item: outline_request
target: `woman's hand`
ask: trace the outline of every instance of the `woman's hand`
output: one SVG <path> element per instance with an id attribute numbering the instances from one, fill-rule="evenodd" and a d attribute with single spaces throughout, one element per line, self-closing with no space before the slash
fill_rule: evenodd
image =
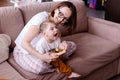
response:
<path id="1" fill-rule="evenodd" d="M 41 58 L 42 60 L 43 61 L 49 63 L 52 61 L 56 60 L 56 59 L 60 56 L 55 53 L 52 53 L 51 52 L 43 54 Z"/>

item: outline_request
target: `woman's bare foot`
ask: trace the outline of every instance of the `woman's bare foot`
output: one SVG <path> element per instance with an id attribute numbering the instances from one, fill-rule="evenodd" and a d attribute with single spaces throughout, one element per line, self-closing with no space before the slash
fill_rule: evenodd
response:
<path id="1" fill-rule="evenodd" d="M 80 74 L 73 72 L 72 72 L 70 76 L 67 77 L 70 78 L 74 78 L 77 77 L 75 78 L 82 76 Z"/>

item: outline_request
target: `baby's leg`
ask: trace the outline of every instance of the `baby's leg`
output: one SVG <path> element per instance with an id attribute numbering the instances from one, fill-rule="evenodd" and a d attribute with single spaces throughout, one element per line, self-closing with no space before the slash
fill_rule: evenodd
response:
<path id="1" fill-rule="evenodd" d="M 73 72 L 72 71 L 71 75 L 68 76 L 68 78 L 79 78 L 81 75 L 77 73 Z"/>
<path id="2" fill-rule="evenodd" d="M 67 76 L 69 76 L 72 72 L 72 71 L 71 67 L 67 65 L 59 58 L 55 59 L 57 60 L 51 62 L 52 65 L 56 68 L 58 68 L 59 72 L 61 72 L 65 74 Z"/>

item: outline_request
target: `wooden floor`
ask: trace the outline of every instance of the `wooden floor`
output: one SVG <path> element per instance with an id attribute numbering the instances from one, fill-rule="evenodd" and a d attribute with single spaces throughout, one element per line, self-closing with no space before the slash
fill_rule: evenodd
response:
<path id="1" fill-rule="evenodd" d="M 13 3 L 10 2 L 10 0 L 0 0 L 0 7 L 11 6 L 13 6 Z"/>

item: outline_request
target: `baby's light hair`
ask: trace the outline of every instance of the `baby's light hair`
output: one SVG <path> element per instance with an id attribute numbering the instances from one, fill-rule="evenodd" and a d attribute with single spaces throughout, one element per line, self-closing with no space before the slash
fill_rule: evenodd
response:
<path id="1" fill-rule="evenodd" d="M 42 22 L 39 28 L 40 28 L 40 32 L 41 32 L 45 31 L 49 24 L 55 24 L 55 23 L 49 20 L 46 20 Z"/>
<path id="2" fill-rule="evenodd" d="M 49 26 L 49 24 L 55 24 L 56 26 L 58 25 L 53 22 L 49 20 L 46 20 L 42 22 L 39 28 L 41 30 L 39 31 L 43 33 Z M 59 30 L 59 37 L 61 37 L 61 32 Z"/>

